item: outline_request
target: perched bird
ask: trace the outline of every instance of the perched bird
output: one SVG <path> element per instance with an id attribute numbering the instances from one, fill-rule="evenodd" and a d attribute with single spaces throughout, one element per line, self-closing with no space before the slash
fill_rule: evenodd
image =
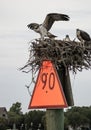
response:
<path id="1" fill-rule="evenodd" d="M 76 34 L 78 39 L 83 43 L 87 42 L 85 41 L 90 41 L 91 40 L 90 35 L 86 32 L 82 30 L 78 29 L 76 29 Z"/>
<path id="2" fill-rule="evenodd" d="M 62 40 L 65 41 L 69 41 L 67 42 L 71 41 L 69 35 L 66 35 L 64 39 Z"/>
<path id="3" fill-rule="evenodd" d="M 69 16 L 65 14 L 51 13 L 47 14 L 47 15 L 43 23 L 42 24 L 32 23 L 31 23 L 27 25 L 28 27 L 29 28 L 33 30 L 41 35 L 41 36 L 42 41 L 45 37 L 53 38 L 57 37 L 56 36 L 52 34 L 49 32 L 48 32 L 51 28 L 54 22 L 57 21 L 69 21 Z"/>

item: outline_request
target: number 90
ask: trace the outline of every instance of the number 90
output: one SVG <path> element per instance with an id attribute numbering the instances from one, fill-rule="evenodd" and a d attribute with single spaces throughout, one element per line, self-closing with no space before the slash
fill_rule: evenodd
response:
<path id="1" fill-rule="evenodd" d="M 53 89 L 55 85 L 55 76 L 53 72 L 49 73 L 51 74 L 45 73 L 43 73 L 41 77 L 41 82 L 42 80 L 43 85 L 42 89 L 45 89 L 47 82 L 48 82 L 49 89 Z"/>

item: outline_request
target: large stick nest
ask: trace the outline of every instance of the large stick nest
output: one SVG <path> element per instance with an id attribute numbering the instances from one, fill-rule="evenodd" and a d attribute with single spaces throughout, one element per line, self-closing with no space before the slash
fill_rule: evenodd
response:
<path id="1" fill-rule="evenodd" d="M 76 73 L 78 71 L 76 70 L 82 71 L 82 69 L 90 69 L 91 67 L 91 41 L 89 42 L 84 43 L 84 44 L 80 42 L 72 41 L 55 40 L 51 39 L 45 39 L 44 41 L 42 40 L 36 39 L 38 40 L 35 40 L 30 43 L 30 47 L 29 51 L 30 53 L 29 58 L 27 64 L 23 67 L 20 69 L 27 69 L 26 73 L 27 72 L 31 71 L 31 66 L 32 68 L 32 70 L 37 71 L 41 64 L 43 60 L 51 60 L 53 62 L 57 69 L 61 68 L 63 66 L 67 69 L 71 70 Z"/>

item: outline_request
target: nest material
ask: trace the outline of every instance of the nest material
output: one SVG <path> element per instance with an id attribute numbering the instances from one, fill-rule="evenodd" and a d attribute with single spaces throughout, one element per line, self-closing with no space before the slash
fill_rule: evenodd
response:
<path id="1" fill-rule="evenodd" d="M 26 68 L 29 70 L 25 72 L 27 72 L 31 71 L 30 67 L 31 69 L 31 66 L 33 71 L 37 71 L 41 64 L 43 60 L 51 60 L 53 62 L 57 69 L 61 68 L 63 66 L 67 69 L 71 70 L 76 73 L 78 71 L 76 70 L 82 71 L 82 69 L 87 69 L 91 68 L 91 41 L 89 42 L 84 43 L 84 44 L 80 42 L 72 41 L 55 40 L 51 39 L 46 39 L 43 41 L 39 39 L 38 39 L 31 42 L 29 51 L 30 53 L 29 58 L 27 64 L 23 67 L 20 69 L 26 69 Z"/>

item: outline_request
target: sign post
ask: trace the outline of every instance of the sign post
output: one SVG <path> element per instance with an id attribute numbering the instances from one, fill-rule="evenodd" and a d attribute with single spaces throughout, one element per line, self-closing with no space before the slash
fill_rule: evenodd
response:
<path id="1" fill-rule="evenodd" d="M 47 109 L 46 112 L 46 130 L 64 130 L 64 113 L 63 109 Z"/>
<path id="2" fill-rule="evenodd" d="M 47 109 L 46 114 L 46 126 L 47 128 L 45 129 L 50 130 L 64 130 L 64 109 L 62 108 L 60 109 Z M 64 66 L 63 68 L 62 68 L 59 70 L 58 71 L 59 78 L 62 85 L 63 89 L 65 92 L 66 99 L 69 106 L 75 105 L 74 104 L 73 97 L 71 87 L 70 79 L 68 70 L 65 70 Z"/>

